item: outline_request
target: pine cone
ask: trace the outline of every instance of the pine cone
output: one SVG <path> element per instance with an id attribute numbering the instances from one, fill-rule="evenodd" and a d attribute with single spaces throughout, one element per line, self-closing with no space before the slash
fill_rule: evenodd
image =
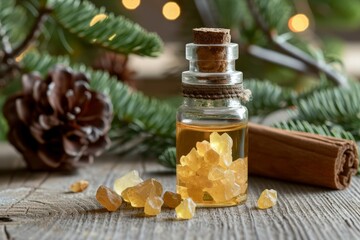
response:
<path id="1" fill-rule="evenodd" d="M 35 170 L 71 169 L 78 166 L 82 163 L 92 162 L 94 157 L 100 155 L 110 143 L 107 134 L 111 126 L 112 114 L 112 105 L 108 97 L 100 93 L 89 90 L 89 81 L 83 73 L 74 73 L 69 69 L 57 65 L 54 70 L 50 72 L 45 80 L 34 74 L 24 75 L 22 79 L 23 91 L 10 97 L 5 103 L 3 111 L 9 125 L 8 139 L 23 156 L 29 168 Z"/>
<path id="2" fill-rule="evenodd" d="M 96 70 L 100 70 L 108 72 L 110 75 L 115 76 L 118 80 L 123 82 L 128 85 L 134 89 L 135 89 L 135 82 L 133 77 L 134 73 L 134 71 L 129 70 L 127 66 L 127 57 L 123 55 L 114 53 L 112 52 L 105 52 L 94 62 L 93 67 Z"/>

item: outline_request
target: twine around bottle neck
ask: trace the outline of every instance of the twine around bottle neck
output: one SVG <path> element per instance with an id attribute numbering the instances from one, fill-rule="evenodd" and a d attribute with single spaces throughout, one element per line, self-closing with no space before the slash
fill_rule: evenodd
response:
<path id="1" fill-rule="evenodd" d="M 182 83 L 182 88 L 183 96 L 187 98 L 202 99 L 210 100 L 227 99 L 240 99 L 244 103 L 248 102 L 251 97 L 251 91 L 248 89 L 244 89 L 243 84 L 241 83 L 228 85 L 226 84 L 215 84 L 217 83 L 211 84 L 202 85 L 190 84 Z"/>

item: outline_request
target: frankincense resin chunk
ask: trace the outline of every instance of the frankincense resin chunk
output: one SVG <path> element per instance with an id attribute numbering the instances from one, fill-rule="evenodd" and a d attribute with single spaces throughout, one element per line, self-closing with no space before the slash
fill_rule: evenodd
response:
<path id="1" fill-rule="evenodd" d="M 185 182 L 186 182 L 190 179 L 189 178 L 195 175 L 195 173 L 189 166 L 185 165 L 186 166 L 181 165 L 177 165 L 176 167 L 177 177 L 180 181 Z"/>
<path id="2" fill-rule="evenodd" d="M 146 199 L 146 200 L 144 208 L 144 212 L 146 215 L 153 216 L 158 215 L 161 211 L 161 206 L 162 206 L 164 202 L 162 198 L 158 196 L 151 196 Z"/>
<path id="3" fill-rule="evenodd" d="M 225 169 L 219 166 L 214 166 L 216 167 L 211 168 L 211 170 L 210 170 L 208 175 L 208 179 L 212 181 L 220 180 L 224 178 L 224 175 Z"/>
<path id="4" fill-rule="evenodd" d="M 238 184 L 243 184 L 247 182 L 248 178 L 248 172 L 247 163 L 245 159 L 244 158 L 240 158 L 232 162 L 229 168 L 230 168 L 230 170 L 234 171 L 235 175 L 236 181 Z"/>
<path id="5" fill-rule="evenodd" d="M 75 193 L 84 191 L 88 186 L 89 184 L 89 182 L 85 180 L 81 180 L 79 181 L 78 181 L 74 183 L 70 186 L 70 190 Z"/>
<path id="6" fill-rule="evenodd" d="M 177 217 L 177 218 L 182 219 L 192 219 L 195 214 L 196 205 L 192 199 L 191 198 L 187 198 L 183 200 L 175 209 Z"/>
<path id="7" fill-rule="evenodd" d="M 265 209 L 273 207 L 277 202 L 277 193 L 275 190 L 271 189 L 265 189 L 261 194 L 258 200 L 257 205 L 259 209 Z"/>
<path id="8" fill-rule="evenodd" d="M 131 171 L 120 178 L 116 179 L 114 183 L 114 190 L 117 194 L 121 195 L 121 194 L 126 188 L 134 186 L 144 181 L 140 178 L 138 171 L 134 170 L 132 171 Z"/>
<path id="9" fill-rule="evenodd" d="M 219 203 L 228 201 L 229 200 L 233 197 L 229 195 L 228 195 L 224 184 L 223 181 L 219 180 L 220 181 L 214 181 L 214 183 L 212 187 L 210 188 L 205 188 L 205 191 L 208 192 L 215 202 Z"/>
<path id="10" fill-rule="evenodd" d="M 193 149 L 185 156 L 182 156 L 180 160 L 181 165 L 183 166 L 187 166 L 193 171 L 197 171 L 200 167 L 202 162 L 202 158 L 199 154 L 195 148 L 191 148 Z"/>
<path id="11" fill-rule="evenodd" d="M 197 142 L 196 144 L 197 152 L 198 152 L 200 156 L 204 156 L 207 151 L 211 148 L 210 145 L 211 144 L 207 141 L 205 140 L 201 142 Z"/>
<path id="12" fill-rule="evenodd" d="M 103 185 L 101 185 L 98 189 L 96 194 L 96 198 L 99 203 L 105 208 L 109 211 L 115 211 L 120 207 L 122 203 L 122 199 L 120 195 L 119 195 L 115 192 L 109 188 Z"/>
<path id="13" fill-rule="evenodd" d="M 132 207 L 144 207 L 145 205 L 146 199 L 151 196 L 159 196 L 159 198 L 162 194 L 163 190 L 161 183 L 156 180 L 151 178 L 135 186 L 127 188 L 122 192 L 122 196 L 123 196 L 125 201 L 130 202 Z"/>
<path id="14" fill-rule="evenodd" d="M 201 176 L 208 178 L 209 173 L 213 167 L 213 166 L 204 161 L 201 166 L 200 169 L 199 168 L 196 172 L 196 175 Z"/>
<path id="15" fill-rule="evenodd" d="M 215 150 L 211 149 L 210 149 L 205 153 L 204 158 L 205 162 L 206 162 L 212 165 L 216 165 L 218 164 L 220 159 L 220 156 Z"/>
<path id="16" fill-rule="evenodd" d="M 170 191 L 166 191 L 164 194 L 163 198 L 164 202 L 164 205 L 170 208 L 175 208 L 180 204 L 182 199 L 180 194 L 171 192 Z"/>

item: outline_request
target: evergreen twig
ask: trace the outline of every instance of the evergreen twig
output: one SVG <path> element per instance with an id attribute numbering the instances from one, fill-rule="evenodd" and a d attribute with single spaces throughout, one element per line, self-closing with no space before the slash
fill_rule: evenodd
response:
<path id="1" fill-rule="evenodd" d="M 0 57 L 2 57 L 4 59 L 6 55 L 10 53 L 12 51 L 12 47 L 10 43 L 9 38 L 6 34 L 6 32 L 1 23 L 0 24 L 0 34 L 1 42 L 0 40 L 1 48 L 3 51 L 2 55 L 0 52 Z M 0 89 L 4 87 L 6 85 L 9 80 L 10 79 L 5 77 L 11 72 L 13 68 L 11 67 L 7 67 L 5 70 L 1 71 L 0 72 Z"/>
<path id="2" fill-rule="evenodd" d="M 163 47 L 163 43 L 158 35 L 147 31 L 137 24 L 129 20 L 122 16 L 116 15 L 110 12 L 106 12 L 104 8 L 97 8 L 95 5 L 88 1 L 72 0 L 49 0 L 49 5 L 53 10 L 54 19 L 65 29 L 78 37 L 92 45 L 98 46 L 104 49 L 123 54 L 134 54 L 153 57 L 158 56 L 161 52 Z M 90 26 L 91 21 L 99 14 L 102 14 L 105 18 Z"/>
<path id="3" fill-rule="evenodd" d="M 278 52 L 273 50 L 264 48 L 256 45 L 251 45 L 246 48 L 246 52 L 247 52 L 251 55 L 259 59 L 277 64 L 296 71 L 298 72 L 305 73 L 309 73 L 309 69 L 307 65 L 301 61 L 299 60 Z"/>
<path id="4" fill-rule="evenodd" d="M 9 79 L 6 77 L 16 70 L 20 70 L 19 64 L 15 61 L 15 57 L 27 48 L 32 42 L 36 40 L 41 33 L 42 27 L 45 21 L 47 16 L 51 11 L 51 10 L 45 7 L 41 7 L 38 12 L 38 15 L 35 20 L 31 28 L 25 38 L 17 47 L 13 49 L 8 41 L 8 36 L 4 33 L 1 32 L 2 41 L 4 53 L 2 60 L 2 63 L 6 66 L 5 70 L 0 73 L 0 79 L 2 79 L 2 83 L 0 85 L 5 85 Z"/>
<path id="5" fill-rule="evenodd" d="M 158 162 L 164 166 L 169 168 L 174 169 L 176 168 L 176 148 L 174 147 L 169 147 L 164 151 L 162 155 L 159 156 L 158 161 Z"/>
<path id="6" fill-rule="evenodd" d="M 255 101 L 250 101 L 244 105 L 248 108 L 250 116 L 266 117 L 270 113 L 278 110 L 287 108 L 291 104 L 291 100 L 296 94 L 295 92 L 288 89 L 283 88 L 271 82 L 265 80 L 261 81 L 253 79 L 249 79 L 243 82 L 246 88 L 251 90 L 253 94 L 252 97 Z"/>
<path id="7" fill-rule="evenodd" d="M 35 20 L 33 25 L 29 31 L 28 35 L 26 37 L 13 51 L 8 54 L 8 57 L 14 57 L 16 56 L 26 49 L 32 42 L 36 40 L 41 33 L 42 27 L 47 17 L 47 16 L 51 11 L 52 10 L 44 7 L 39 9 L 38 15 Z"/>
<path id="8" fill-rule="evenodd" d="M 9 37 L 6 34 L 6 32 L 4 28 L 3 27 L 2 23 L 0 21 L 0 35 L 2 48 L 4 52 L 4 55 L 8 54 L 12 51 L 12 47 L 9 41 Z"/>
<path id="9" fill-rule="evenodd" d="M 339 138 L 351 140 L 355 141 L 355 139 L 353 135 L 349 132 L 340 127 L 330 127 L 323 124 L 319 125 L 315 124 L 312 124 L 306 121 L 296 120 L 291 120 L 289 121 L 285 121 L 276 123 L 273 127 L 292 131 L 298 131 L 312 133 L 324 136 L 327 136 Z"/>
<path id="10" fill-rule="evenodd" d="M 270 43 L 281 52 L 287 55 L 304 63 L 308 67 L 307 71 L 317 74 L 323 73 L 333 82 L 337 85 L 346 87 L 348 84 L 346 77 L 336 71 L 328 65 L 318 62 L 313 59 L 307 54 L 298 48 L 292 45 L 285 41 L 280 41 L 278 36 L 276 32 L 272 31 L 259 12 L 259 11 L 254 0 L 246 0 L 248 8 L 256 24 L 263 33 L 267 38 Z"/>

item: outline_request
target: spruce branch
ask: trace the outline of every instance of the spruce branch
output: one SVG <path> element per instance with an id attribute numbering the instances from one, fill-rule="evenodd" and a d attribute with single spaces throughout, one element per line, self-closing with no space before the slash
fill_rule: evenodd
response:
<path id="1" fill-rule="evenodd" d="M 347 131 L 351 132 L 356 140 L 360 140 L 360 83 L 350 83 L 350 88 L 333 88 L 317 90 L 304 98 L 297 98 L 294 102 L 296 108 L 294 120 L 304 120 L 316 124 L 321 124 L 325 123 L 332 126 L 342 126 Z"/>
<path id="2" fill-rule="evenodd" d="M 293 131 L 298 131 L 312 133 L 324 136 L 330 136 L 332 137 L 346 139 L 355 141 L 355 139 L 353 135 L 349 132 L 338 126 L 336 127 L 330 127 L 323 124 L 320 125 L 312 124 L 306 121 L 296 120 L 292 120 L 284 122 L 285 121 L 277 123 L 272 127 Z"/>
<path id="3" fill-rule="evenodd" d="M 139 25 L 129 20 L 122 16 L 117 16 L 112 13 L 107 13 L 104 8 L 97 8 L 95 5 L 88 1 L 72 0 L 49 0 L 49 5 L 53 10 L 53 17 L 63 28 L 75 35 L 79 38 L 89 43 L 114 52 L 125 54 L 134 54 L 154 57 L 159 55 L 162 50 L 163 44 L 159 36 L 155 33 L 148 32 Z M 100 15 L 103 17 L 101 20 L 91 23 L 95 17 Z"/>
<path id="4" fill-rule="evenodd" d="M 275 111 L 289 107 L 291 103 L 291 99 L 297 94 L 295 92 L 288 89 L 283 88 L 275 84 L 265 80 L 262 81 L 253 79 L 247 79 L 244 83 L 245 87 L 251 90 L 253 94 L 252 96 L 253 100 L 248 102 L 245 106 L 248 108 L 250 116 L 258 116 L 263 117 Z"/>
<path id="5" fill-rule="evenodd" d="M 280 41 L 278 36 L 274 36 L 273 39 L 273 44 L 283 52 L 301 61 L 306 64 L 311 72 L 312 72 L 319 75 L 319 74 L 324 73 L 327 77 L 331 81 L 338 86 L 344 87 L 348 87 L 348 82 L 346 77 L 342 74 L 335 70 L 329 65 L 325 63 L 321 62 L 318 62 L 313 59 L 307 54 L 298 48 L 291 44 L 285 41 Z"/>
<path id="6" fill-rule="evenodd" d="M 41 7 L 38 12 L 38 15 L 35 20 L 33 25 L 29 31 L 28 34 L 22 42 L 11 52 L 10 53 L 8 57 L 14 57 L 21 53 L 23 51 L 34 41 L 38 38 L 41 33 L 43 25 L 46 20 L 47 16 L 51 13 L 51 9 L 49 9 L 45 7 Z"/>
<path id="7" fill-rule="evenodd" d="M 287 55 L 304 63 L 307 67 L 309 72 L 319 75 L 320 73 L 324 73 L 335 85 L 347 87 L 348 86 L 348 82 L 345 76 L 336 71 L 328 65 L 322 62 L 318 62 L 311 58 L 308 54 L 304 52 L 300 49 L 289 43 L 280 39 L 276 31 L 273 31 L 265 21 L 258 9 L 254 0 L 246 0 L 247 5 L 250 12 L 256 24 L 271 44 L 279 51 Z"/>
<path id="8" fill-rule="evenodd" d="M 3 81 L 0 83 L 0 87 L 5 85 L 9 80 L 8 76 L 12 74 L 16 71 L 21 71 L 20 67 L 16 61 L 15 62 L 15 57 L 25 50 L 28 46 L 38 38 L 41 33 L 43 26 L 47 16 L 51 11 L 50 9 L 46 8 L 45 4 L 39 8 L 38 12 L 38 16 L 36 17 L 32 26 L 28 33 L 24 39 L 17 47 L 13 48 L 10 44 L 9 39 L 5 32 L 0 30 L 1 35 L 4 54 L 2 60 L 3 65 L 4 64 L 5 68 L 0 74 L 0 79 Z"/>
<path id="9" fill-rule="evenodd" d="M 0 42 L 1 46 L 0 46 L 3 52 L 0 51 L 0 58 L 4 59 L 6 55 L 10 53 L 12 51 L 12 47 L 10 43 L 9 39 L 3 26 L 0 21 L 0 36 L 1 40 Z M 13 68 L 10 66 L 2 65 L 0 69 L 0 89 L 2 88 L 8 83 L 9 79 L 9 78 L 5 77 L 11 72 Z M 4 66 L 5 68 L 3 71 L 2 67 Z"/>
<path id="10" fill-rule="evenodd" d="M 298 72 L 304 73 L 308 73 L 309 71 L 309 67 L 303 62 L 299 60 L 289 56 L 273 50 L 264 48 L 256 45 L 250 45 L 245 48 L 247 53 L 259 59 L 270 62 L 289 68 Z"/>
<path id="11" fill-rule="evenodd" d="M 255 4 L 254 0 L 246 0 L 246 2 L 250 12 L 251 13 L 256 24 L 262 31 L 269 40 L 271 41 L 272 36 L 270 31 L 269 30 L 270 28 L 262 17 L 257 7 L 256 6 L 256 2 Z"/>
<path id="12" fill-rule="evenodd" d="M 8 54 L 12 51 L 12 47 L 10 43 L 9 38 L 6 34 L 6 32 L 1 22 L 0 23 L 0 31 L 1 45 L 1 49 L 5 52 L 2 54 L 6 55 Z"/>
<path id="13" fill-rule="evenodd" d="M 169 168 L 176 169 L 176 148 L 174 147 L 169 147 L 159 156 L 158 161 L 158 162 L 164 166 Z"/>
<path id="14" fill-rule="evenodd" d="M 1 81 L 0 84 L 5 86 L 14 73 L 21 72 L 21 68 L 15 58 L 22 52 L 27 49 L 32 42 L 36 41 L 43 30 L 44 23 L 49 15 L 53 16 L 55 20 L 66 29 L 92 44 L 113 51 L 126 54 L 134 53 L 139 55 L 156 56 L 161 52 L 162 46 L 161 38 L 154 33 L 148 33 L 137 24 L 120 16 L 116 16 L 112 13 L 108 14 L 106 19 L 97 23 L 93 26 L 89 27 L 90 20 L 98 14 L 105 13 L 103 8 L 97 8 L 92 4 L 86 1 L 74 0 L 41 0 L 37 10 L 37 15 L 32 26 L 23 40 L 14 48 L 10 47 L 10 42 L 6 31 L 1 29 L 0 24 L 0 44 L 3 50 L 0 54 L 0 77 Z"/>

